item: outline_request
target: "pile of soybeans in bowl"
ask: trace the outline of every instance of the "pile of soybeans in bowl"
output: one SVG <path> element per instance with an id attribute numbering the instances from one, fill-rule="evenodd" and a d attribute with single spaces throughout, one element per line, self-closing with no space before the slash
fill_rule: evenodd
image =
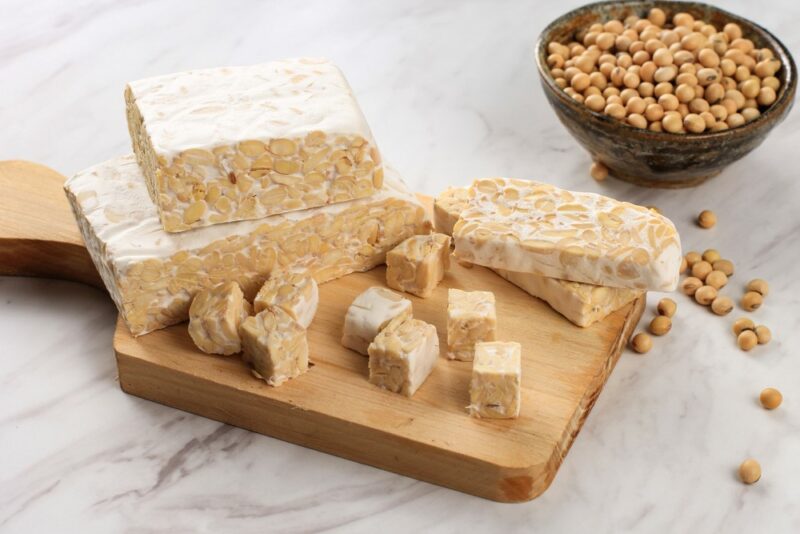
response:
<path id="1" fill-rule="evenodd" d="M 780 82 L 776 75 L 783 65 L 770 48 L 756 48 L 751 40 L 743 37 L 741 27 L 732 22 L 720 29 L 685 12 L 676 13 L 669 24 L 665 11 L 653 7 L 646 18 L 631 16 L 625 19 L 593 24 L 576 34 L 574 41 L 567 43 L 549 42 L 547 62 L 554 81 L 566 94 L 595 112 L 602 113 L 636 128 L 679 134 L 713 132 L 736 128 L 754 120 L 776 100 Z"/>

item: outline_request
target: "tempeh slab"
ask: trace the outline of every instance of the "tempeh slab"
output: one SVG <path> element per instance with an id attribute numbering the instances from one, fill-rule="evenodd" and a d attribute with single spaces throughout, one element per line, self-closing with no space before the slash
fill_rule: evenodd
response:
<path id="1" fill-rule="evenodd" d="M 528 273 L 515 272 L 495 268 L 494 271 L 530 294 L 547 302 L 550 306 L 576 325 L 586 327 L 603 318 L 642 295 L 643 291 L 631 289 L 607 287 L 564 280 Z M 434 219 L 437 231 L 450 234 L 461 214 L 469 205 L 468 187 L 451 187 L 441 193 L 434 201 Z"/>
<path id="2" fill-rule="evenodd" d="M 680 237 L 671 221 L 647 208 L 595 194 L 570 192 L 548 184 L 508 178 L 476 179 L 469 191 L 469 207 L 463 211 L 453 230 L 456 256 L 461 260 L 494 268 L 604 286 L 645 290 L 672 291 L 677 287 L 681 257 Z"/>
<path id="3" fill-rule="evenodd" d="M 177 234 L 164 232 L 145 189 L 143 177 L 133 155 L 114 159 L 83 171 L 67 181 L 65 188 L 88 248 L 109 292 L 133 334 L 138 335 L 186 320 L 191 299 L 198 290 L 222 282 L 235 280 L 250 300 L 273 270 L 306 270 L 320 283 L 357 271 L 370 269 L 384 261 L 386 252 L 411 235 L 428 232 L 432 225 L 422 206 L 393 170 L 388 173 L 385 187 L 367 198 L 273 216 L 260 220 L 228 223 Z"/>
<path id="4" fill-rule="evenodd" d="M 325 59 L 299 58 L 248 66 L 207 69 L 170 74 L 131 82 L 125 90 L 128 125 L 134 151 L 145 175 L 149 191 L 166 232 L 176 232 L 219 223 L 250 219 L 369 196 L 382 187 L 384 171 L 375 141 L 350 87 L 338 67 Z"/>
<path id="5" fill-rule="evenodd" d="M 598 321 L 644 294 L 641 290 L 608 287 L 562 280 L 541 276 L 498 269 L 492 269 L 500 276 L 514 284 L 531 295 L 542 299 L 571 322 L 582 327 L 588 326 Z"/>

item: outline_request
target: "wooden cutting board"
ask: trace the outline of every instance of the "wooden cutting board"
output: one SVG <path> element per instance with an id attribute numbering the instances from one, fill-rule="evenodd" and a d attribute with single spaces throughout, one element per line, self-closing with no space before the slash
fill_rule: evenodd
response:
<path id="1" fill-rule="evenodd" d="M 368 383 L 367 359 L 339 344 L 345 311 L 355 296 L 368 287 L 384 284 L 384 267 L 321 285 L 320 308 L 309 331 L 310 357 L 314 365 L 308 373 L 275 389 L 254 378 L 238 357 L 207 356 L 193 347 L 184 323 L 134 339 L 119 320 L 113 342 L 122 390 L 128 393 L 223 422 L 370 465 L 490 499 L 507 502 L 527 501 L 541 494 L 552 481 L 642 313 L 645 299 L 636 301 L 587 329 L 576 327 L 544 304 L 482 267 L 468 269 L 455 264 L 430 299 L 412 297 L 415 317 L 434 324 L 445 347 L 447 287 L 495 292 L 500 339 L 520 341 L 523 355 L 521 416 L 515 420 L 477 420 L 466 415 L 471 364 L 440 359 L 428 380 L 411 400 L 379 389 Z M 64 278 L 101 286 L 81 239 L 62 190 L 63 177 L 49 168 L 25 162 L 0 162 L 0 274 L 42 276 Z"/>

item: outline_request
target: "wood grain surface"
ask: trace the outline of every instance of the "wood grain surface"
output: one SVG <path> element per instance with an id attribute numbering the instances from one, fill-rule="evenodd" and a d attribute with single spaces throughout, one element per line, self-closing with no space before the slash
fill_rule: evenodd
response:
<path id="1" fill-rule="evenodd" d="M 644 299 L 639 299 L 589 328 L 578 328 L 545 305 L 481 266 L 468 269 L 456 264 L 428 300 L 411 296 L 415 316 L 436 326 L 442 347 L 445 343 L 447 287 L 495 292 L 500 339 L 521 342 L 523 355 L 521 416 L 515 420 L 477 420 L 466 415 L 471 364 L 440 358 L 429 378 L 411 400 L 379 389 L 367 382 L 367 358 L 340 346 L 340 336 L 346 309 L 355 296 L 372 285 L 384 285 L 385 271 L 382 267 L 321 285 L 319 310 L 308 332 L 313 367 L 305 374 L 275 389 L 254 378 L 238 357 L 220 357 L 203 354 L 192 345 L 184 323 L 134 339 L 119 320 L 113 342 L 123 391 L 223 422 L 370 465 L 490 499 L 507 502 L 527 501 L 539 495 L 550 485 L 643 311 Z M 0 273 L 64 277 L 93 283 L 98 278 L 85 253 L 79 253 L 80 239 L 56 174 L 45 167 L 21 162 L 0 162 L 0 175 L 7 190 L 23 183 L 0 203 Z M 44 269 L 35 267 L 55 250 L 73 250 Z M 28 255 L 6 266 L 9 257 Z"/>
<path id="2" fill-rule="evenodd" d="M 21 275 L 71 280 L 103 288 L 102 282 L 84 245 L 63 190 L 64 176 L 45 166 L 25 161 L 0 161 L 0 264 L 0 275 Z"/>

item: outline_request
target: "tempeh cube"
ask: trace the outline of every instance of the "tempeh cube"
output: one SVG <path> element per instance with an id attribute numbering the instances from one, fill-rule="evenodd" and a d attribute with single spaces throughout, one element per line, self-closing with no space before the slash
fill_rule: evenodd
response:
<path id="1" fill-rule="evenodd" d="M 519 343 L 513 342 L 487 342 L 476 345 L 470 389 L 470 404 L 467 409 L 473 417 L 494 418 L 515 418 L 519 416 L 521 400 L 521 347 Z"/>
<path id="2" fill-rule="evenodd" d="M 450 187 L 437 196 L 434 201 L 434 224 L 436 231 L 452 236 L 453 229 L 459 218 L 461 211 L 467 207 L 469 203 L 469 189 L 466 187 Z"/>
<path id="3" fill-rule="evenodd" d="M 248 66 L 206 69 L 164 75 L 128 83 L 125 93 L 128 125 L 133 147 L 165 231 L 176 232 L 219 223 L 251 219 L 370 196 L 384 184 L 380 154 L 361 110 L 341 70 L 325 59 L 299 58 Z"/>
<path id="4" fill-rule="evenodd" d="M 408 397 L 412 396 L 427 378 L 435 365 L 439 352 L 439 344 L 436 328 L 432 325 L 416 319 L 409 319 L 404 321 L 393 321 L 379 333 L 369 347 L 369 379 L 371 383 L 393 392 L 400 393 Z"/>
<path id="5" fill-rule="evenodd" d="M 311 275 L 300 273 L 293 273 L 275 272 L 264 284 L 256 296 L 253 303 L 254 310 L 257 314 L 271 306 L 278 306 L 284 310 L 304 328 L 309 327 L 316 313 L 319 301 L 319 292 L 317 284 Z"/>
<path id="6" fill-rule="evenodd" d="M 343 330 L 342 345 L 364 355 L 368 355 L 368 347 L 378 334 L 392 321 L 404 321 L 412 316 L 412 303 L 389 289 L 377 286 L 369 288 L 356 297 L 349 307 L 345 317 Z"/>
<path id="7" fill-rule="evenodd" d="M 447 342 L 448 346 L 447 358 L 465 361 L 473 361 L 476 342 L 495 341 L 497 324 L 494 293 L 487 291 L 476 291 L 468 292 L 451 288 L 448 292 Z"/>
<path id="8" fill-rule="evenodd" d="M 200 291 L 194 298 L 190 307 L 188 332 L 197 347 L 204 352 L 212 354 L 230 355 L 241 351 L 241 341 L 239 333 L 239 328 L 242 322 L 249 316 L 251 309 L 250 305 L 244 298 L 243 292 L 236 282 L 228 282 Z"/>
<path id="9" fill-rule="evenodd" d="M 419 235 L 410 237 L 388 253 L 386 257 L 386 280 L 389 287 L 414 294 L 420 297 L 426 298 L 430 296 L 435 288 L 442 279 L 449 266 L 450 246 L 451 238 L 443 234 L 434 233 L 429 235 Z"/>
<path id="10" fill-rule="evenodd" d="M 460 260 L 489 267 L 598 285 L 644 290 L 673 291 L 677 285 L 681 254 L 680 237 L 671 221 L 647 208 L 590 193 L 573 193 L 547 184 L 507 178 L 477 179 L 469 189 L 469 206 L 463 211 L 453 230 L 456 257 Z"/>
<path id="11" fill-rule="evenodd" d="M 252 366 L 255 372 L 271 386 L 279 386 L 286 381 L 308 371 L 308 347 L 306 330 L 280 307 L 271 307 L 254 316 L 248 317 L 241 325 L 241 335 L 244 352 L 243 359 Z"/>

